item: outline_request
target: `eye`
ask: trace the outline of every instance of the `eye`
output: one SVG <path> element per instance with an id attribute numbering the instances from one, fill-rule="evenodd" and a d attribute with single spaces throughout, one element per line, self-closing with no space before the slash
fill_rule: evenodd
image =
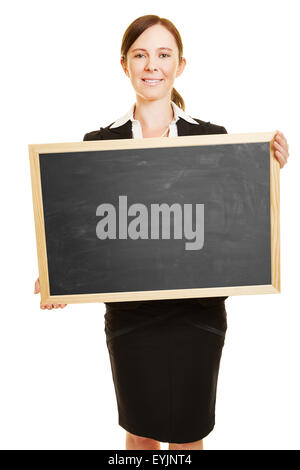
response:
<path id="1" fill-rule="evenodd" d="M 144 54 L 139 53 L 134 56 L 135 57 L 144 56 Z M 170 57 L 170 55 L 166 53 L 162 53 L 161 55 L 168 57 Z"/>

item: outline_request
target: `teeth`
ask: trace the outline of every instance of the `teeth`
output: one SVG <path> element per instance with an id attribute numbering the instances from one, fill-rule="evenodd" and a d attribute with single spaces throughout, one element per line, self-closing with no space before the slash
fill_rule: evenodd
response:
<path id="1" fill-rule="evenodd" d="M 146 82 L 152 83 L 156 83 L 160 81 L 162 80 L 148 80 L 142 79 Z"/>

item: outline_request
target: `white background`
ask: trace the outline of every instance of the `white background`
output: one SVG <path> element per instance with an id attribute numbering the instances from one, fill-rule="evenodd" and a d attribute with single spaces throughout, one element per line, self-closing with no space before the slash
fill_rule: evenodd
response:
<path id="1" fill-rule="evenodd" d="M 86 132 L 108 125 L 126 112 L 135 100 L 134 92 L 120 65 L 121 40 L 127 26 L 140 15 L 154 14 L 171 19 L 182 35 L 187 66 L 174 85 L 185 99 L 187 113 L 194 117 L 224 126 L 229 133 L 282 131 L 288 140 L 290 153 L 289 163 L 281 170 L 281 264 L 282 294 L 231 297 L 226 301 L 228 327 L 219 376 L 215 429 L 204 440 L 204 449 L 299 449 L 299 398 L 300 390 L 299 367 L 299 149 L 299 39 L 297 1 L 164 1 L 103 2 L 90 0 L 28 1 L 1 2 L 1 158 L 1 244 L 0 391 L 0 447 L 7 449 L 125 449 L 125 431 L 117 424 L 117 407 L 104 331 L 104 304 L 69 305 L 63 310 L 42 311 L 39 307 L 39 296 L 33 294 L 34 282 L 38 275 L 28 149 L 29 143 L 68 142 L 81 141 Z"/>

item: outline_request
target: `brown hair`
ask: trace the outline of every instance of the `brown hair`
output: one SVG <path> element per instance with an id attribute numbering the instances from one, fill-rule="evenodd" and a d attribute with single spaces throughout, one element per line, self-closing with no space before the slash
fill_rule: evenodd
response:
<path id="1" fill-rule="evenodd" d="M 183 50 L 183 46 L 180 34 L 174 24 L 169 20 L 165 18 L 161 18 L 155 15 L 144 15 L 134 20 L 127 28 L 124 34 L 122 39 L 121 50 L 121 56 L 125 64 L 126 63 L 127 55 L 128 51 L 137 38 L 147 29 L 151 26 L 156 24 L 160 24 L 166 28 L 174 37 L 177 44 L 178 49 L 179 53 L 179 61 L 182 62 Z M 185 105 L 184 101 L 182 97 L 174 87 L 173 87 L 171 95 L 171 100 L 175 102 L 184 112 L 185 110 Z"/>

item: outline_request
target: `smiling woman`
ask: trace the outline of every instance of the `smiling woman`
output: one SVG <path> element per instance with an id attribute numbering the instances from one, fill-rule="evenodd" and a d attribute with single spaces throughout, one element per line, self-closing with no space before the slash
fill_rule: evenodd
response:
<path id="1" fill-rule="evenodd" d="M 227 317 L 224 303 L 226 296 L 199 299 L 180 299 L 106 303 L 105 331 L 118 407 L 119 425 L 126 430 L 126 449 L 160 449 L 160 442 L 169 442 L 169 449 L 203 449 L 202 439 L 213 430 L 215 419 L 215 406 L 218 372 L 227 326 Z M 227 133 L 225 127 L 193 118 L 185 112 L 184 100 L 174 87 L 174 80 L 183 73 L 186 64 L 180 34 L 172 22 L 154 15 L 147 15 L 138 18 L 130 24 L 124 34 L 121 47 L 121 65 L 136 94 L 136 101 L 128 113 L 106 127 L 85 134 L 84 140 L 96 140 L 213 134 Z M 188 249 L 201 249 L 204 238 L 204 204 L 199 204 L 197 227 L 201 233 L 193 233 L 191 223 L 185 233 L 185 237 L 195 240 Z M 143 225 L 142 219 L 148 220 L 147 207 L 138 207 L 145 215 L 130 222 L 134 225 L 132 232 L 135 240 L 139 233 L 135 228 L 136 223 Z M 114 236 L 116 216 L 112 207 L 112 223 Z M 131 215 L 135 217 L 138 204 L 134 204 Z M 100 237 L 105 236 L 101 223 L 98 232 Z M 104 215 L 102 206 L 98 206 L 99 215 Z M 181 229 L 181 218 L 177 216 L 177 224 Z M 118 215 L 126 214 L 127 209 L 122 209 Z M 127 232 L 127 219 L 123 228 Z"/>

